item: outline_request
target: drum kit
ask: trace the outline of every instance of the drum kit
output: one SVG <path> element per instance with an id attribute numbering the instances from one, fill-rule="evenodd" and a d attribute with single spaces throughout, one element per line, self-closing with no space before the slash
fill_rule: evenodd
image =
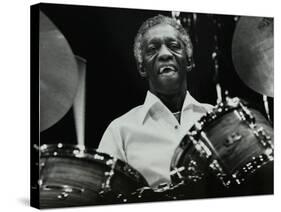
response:
<path id="1" fill-rule="evenodd" d="M 44 144 L 39 147 L 40 160 L 39 167 L 40 176 L 38 182 L 40 192 L 40 207 L 44 208 L 136 202 L 159 201 L 205 197 L 213 197 L 234 195 L 249 194 L 253 191 L 262 193 L 273 192 L 273 128 L 267 119 L 258 111 L 251 107 L 241 99 L 226 97 L 226 99 L 215 106 L 213 110 L 206 114 L 189 129 L 187 134 L 177 147 L 172 158 L 170 168 L 171 183 L 162 184 L 155 188 L 151 188 L 143 176 L 128 164 L 107 154 L 79 145 L 61 144 L 48 145 Z M 63 36 L 51 21 L 44 14 L 40 13 L 41 22 L 40 37 L 40 100 L 42 107 L 40 107 L 40 123 L 41 131 L 46 129 L 62 117 L 71 105 L 77 83 L 76 66 L 68 44 Z M 237 24 L 233 41 L 233 60 L 238 73 L 242 80 L 254 90 L 265 95 L 273 96 L 273 24 L 271 19 L 245 17 L 241 17 Z M 56 54 L 48 58 L 52 48 L 56 49 Z M 48 95 L 53 88 L 57 96 Z M 68 95 L 62 99 L 66 90 Z M 67 77 L 64 85 L 60 84 Z M 66 72 L 62 66 L 68 67 Z"/>

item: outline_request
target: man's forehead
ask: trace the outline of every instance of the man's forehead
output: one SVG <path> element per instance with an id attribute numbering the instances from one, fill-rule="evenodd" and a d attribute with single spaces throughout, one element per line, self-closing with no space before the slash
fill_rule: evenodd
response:
<path id="1" fill-rule="evenodd" d="M 179 39 L 179 34 L 180 34 L 178 30 L 172 26 L 168 24 L 159 24 L 152 27 L 148 30 L 146 32 L 144 35 L 144 40 L 148 42 L 151 40 L 162 38 L 168 37 L 166 38 L 172 38 Z"/>

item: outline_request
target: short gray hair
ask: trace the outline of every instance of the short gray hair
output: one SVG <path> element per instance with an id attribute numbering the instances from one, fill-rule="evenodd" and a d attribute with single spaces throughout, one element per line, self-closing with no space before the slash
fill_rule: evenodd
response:
<path id="1" fill-rule="evenodd" d="M 143 61 L 142 56 L 142 51 L 143 37 L 146 32 L 151 28 L 156 25 L 162 24 L 166 24 L 170 25 L 179 31 L 181 40 L 183 41 L 185 48 L 186 55 L 187 55 L 191 58 L 187 58 L 190 60 L 188 61 L 192 61 L 192 57 L 193 49 L 189 34 L 186 31 L 181 24 L 176 21 L 175 19 L 165 16 L 161 15 L 158 15 L 148 19 L 141 25 L 135 38 L 134 45 L 134 54 L 138 68 L 141 66 Z"/>

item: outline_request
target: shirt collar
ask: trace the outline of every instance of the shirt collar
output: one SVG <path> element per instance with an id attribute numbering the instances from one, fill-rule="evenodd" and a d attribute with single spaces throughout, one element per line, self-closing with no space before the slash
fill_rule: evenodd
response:
<path id="1" fill-rule="evenodd" d="M 164 106 L 160 99 L 155 95 L 149 91 L 147 91 L 147 93 L 144 104 L 143 105 L 142 110 L 140 114 L 140 119 L 141 123 L 144 123 L 144 121 L 150 110 L 157 104 L 162 105 Z M 197 107 L 202 108 L 201 103 L 200 103 L 193 98 L 187 90 L 184 102 L 182 109 L 182 113 L 185 110 L 190 108 L 194 106 Z"/>
<path id="2" fill-rule="evenodd" d="M 143 123 L 147 115 L 152 107 L 158 102 L 160 102 L 160 99 L 149 91 L 147 91 L 147 92 L 144 104 L 143 105 L 142 110 L 140 114 L 140 118 L 142 124 Z"/>
<path id="3" fill-rule="evenodd" d="M 182 113 L 185 110 L 190 108 L 191 107 L 195 106 L 201 108 L 202 108 L 202 104 L 192 97 L 188 91 L 187 90 L 185 99 L 182 109 Z"/>

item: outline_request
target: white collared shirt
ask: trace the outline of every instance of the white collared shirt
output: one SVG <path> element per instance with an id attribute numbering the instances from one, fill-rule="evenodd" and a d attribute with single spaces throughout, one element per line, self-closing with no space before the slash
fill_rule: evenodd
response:
<path id="1" fill-rule="evenodd" d="M 175 150 L 192 125 L 203 115 L 208 111 L 212 109 L 211 105 L 198 103 L 187 91 L 180 118 L 181 125 L 173 114 L 161 101 L 157 96 L 148 91 L 144 104 L 134 108 L 122 116 L 112 121 L 106 130 L 99 145 L 98 150 L 114 156 L 129 164 L 143 175 L 146 179 L 150 186 L 154 187 L 162 183 L 170 182 L 170 164 Z"/>

